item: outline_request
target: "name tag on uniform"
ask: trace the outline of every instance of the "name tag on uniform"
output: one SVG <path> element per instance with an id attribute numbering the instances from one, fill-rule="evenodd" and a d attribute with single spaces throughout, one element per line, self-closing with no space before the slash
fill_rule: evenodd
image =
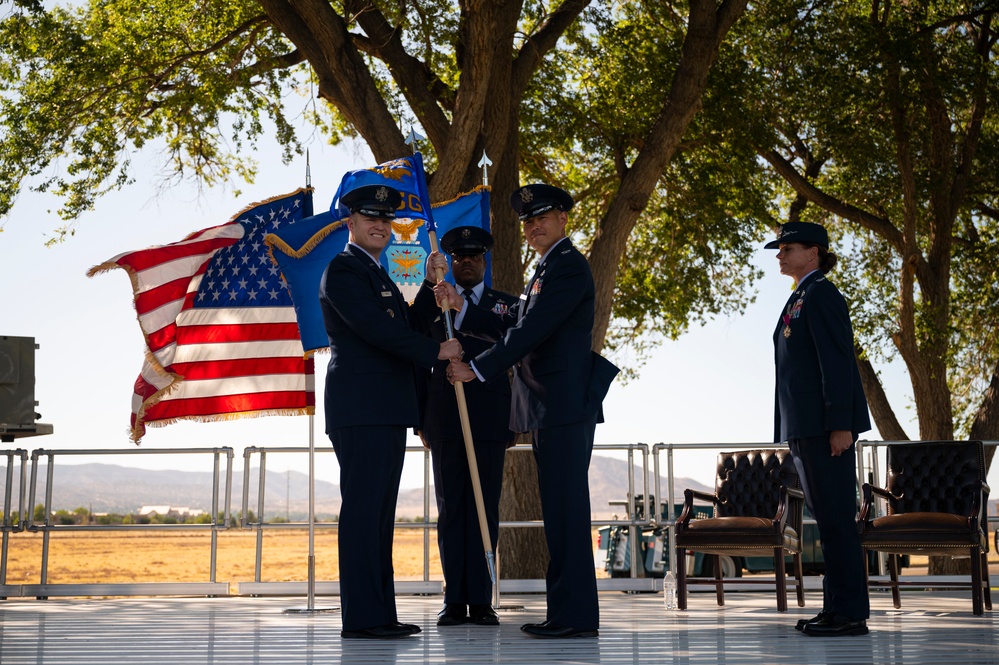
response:
<path id="1" fill-rule="evenodd" d="M 525 294 L 520 294 L 519 297 L 520 300 L 526 301 L 527 299 L 527 295 Z"/>
<path id="2" fill-rule="evenodd" d="M 382 291 L 381 294 L 382 297 L 390 297 L 392 296 L 392 292 L 390 291 Z"/>

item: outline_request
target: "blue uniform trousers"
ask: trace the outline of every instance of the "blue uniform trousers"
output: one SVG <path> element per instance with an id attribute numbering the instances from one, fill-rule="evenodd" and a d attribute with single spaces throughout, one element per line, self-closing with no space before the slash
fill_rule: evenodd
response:
<path id="1" fill-rule="evenodd" d="M 444 603 L 462 605 L 490 605 L 492 601 L 492 586 L 485 554 L 464 443 L 456 438 L 430 442 L 438 509 L 438 542 L 445 582 Z M 497 547 L 499 524 L 499 503 L 502 485 L 506 446 L 504 442 L 475 440 L 474 446 L 488 530 L 493 549 Z"/>
<path id="2" fill-rule="evenodd" d="M 539 485 L 545 533 L 550 559 L 546 579 L 547 601 L 547 620 L 554 624 L 571 627 L 581 631 L 598 630 L 599 612 L 594 563 L 588 478 L 588 468 L 592 451 L 596 422 L 595 413 L 589 421 L 543 428 L 533 432 L 533 448 L 538 468 Z"/>
<path id="3" fill-rule="evenodd" d="M 808 506 L 818 526 L 826 569 L 823 579 L 823 609 L 854 620 L 866 620 L 870 615 L 869 599 L 864 566 L 866 565 L 856 524 L 858 508 L 855 446 L 836 457 L 831 455 L 828 435 L 790 440 L 789 445 L 801 482 Z"/>
<path id="4" fill-rule="evenodd" d="M 347 427 L 335 429 L 329 434 L 340 465 L 340 487 L 342 499 L 338 528 L 338 548 L 341 570 L 350 572 L 340 580 L 340 597 L 343 629 L 350 631 L 386 625 L 397 621 L 392 558 L 396 504 L 405 455 L 406 429 L 403 425 Z"/>

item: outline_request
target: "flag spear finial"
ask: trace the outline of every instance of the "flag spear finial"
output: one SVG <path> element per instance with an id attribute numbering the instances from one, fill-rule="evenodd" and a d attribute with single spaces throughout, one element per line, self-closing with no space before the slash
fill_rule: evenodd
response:
<path id="1" fill-rule="evenodd" d="M 410 132 L 405 141 L 406 144 L 411 146 L 414 152 L 414 153 L 419 151 L 419 147 L 418 143 L 426 138 L 418 133 L 412 127 Z"/>
<path id="2" fill-rule="evenodd" d="M 484 149 L 482 155 L 482 156 L 477 165 L 482 168 L 482 180 L 484 186 L 488 186 L 488 166 L 492 165 L 492 161 L 488 157 Z"/>

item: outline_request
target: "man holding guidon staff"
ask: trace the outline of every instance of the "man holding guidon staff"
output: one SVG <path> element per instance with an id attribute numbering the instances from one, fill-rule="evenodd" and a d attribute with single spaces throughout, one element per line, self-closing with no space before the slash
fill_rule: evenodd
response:
<path id="1" fill-rule="evenodd" d="M 532 434 L 550 562 L 546 579 L 547 613 L 545 622 L 524 624 L 521 629 L 532 636 L 544 638 L 591 637 L 598 635 L 599 615 L 591 536 L 588 470 L 596 424 L 601 418 L 601 402 L 618 369 L 591 350 L 594 319 L 594 281 L 587 261 L 566 236 L 566 227 L 573 200 L 566 191 L 543 183 L 521 187 L 512 194 L 511 203 L 522 221 L 526 241 L 539 255 L 537 270 L 519 300 L 502 314 L 469 305 L 448 282 L 440 282 L 435 289 L 438 299 L 456 311 L 455 326 L 462 332 L 494 343 L 467 363 L 455 361 L 448 366 L 448 378 L 453 382 L 490 381 L 514 368 L 510 429 Z M 428 261 L 432 270 L 447 269 L 444 257 L 434 252 Z"/>
<path id="2" fill-rule="evenodd" d="M 427 392 L 422 409 L 423 420 L 420 435 L 432 453 L 434 480 L 438 509 L 438 539 L 445 584 L 444 607 L 438 615 L 437 626 L 449 626 L 470 623 L 480 625 L 498 625 L 499 620 L 491 605 L 493 587 L 480 539 L 480 528 L 455 389 L 446 377 L 448 361 L 437 362 L 425 386 Z M 508 374 L 502 373 L 489 381 L 466 384 L 464 392 L 490 542 L 495 548 L 499 529 L 499 506 L 506 448 L 513 443 L 514 435 L 509 429 L 511 388 Z M 485 286 L 486 254 L 493 246 L 493 237 L 485 229 L 473 226 L 458 226 L 445 233 L 440 240 L 441 250 L 450 256 L 454 281 L 469 305 L 498 313 L 505 313 L 518 298 Z M 439 341 L 446 339 L 444 316 L 434 299 L 433 284 L 427 277 L 413 303 L 417 329 Z M 473 356 L 491 347 L 486 341 L 455 332 L 466 355 Z"/>

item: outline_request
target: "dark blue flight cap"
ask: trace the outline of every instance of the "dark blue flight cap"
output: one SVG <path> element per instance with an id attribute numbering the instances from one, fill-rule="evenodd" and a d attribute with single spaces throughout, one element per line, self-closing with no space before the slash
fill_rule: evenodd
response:
<path id="1" fill-rule="evenodd" d="M 478 254 L 483 254 L 491 250 L 494 240 L 490 233 L 480 227 L 474 226 L 459 226 L 453 228 L 444 234 L 440 240 L 440 246 L 444 253 L 461 255 Z"/>
<path id="2" fill-rule="evenodd" d="M 782 225 L 778 230 L 777 238 L 765 244 L 764 249 L 778 249 L 781 244 L 799 243 L 817 245 L 827 249 L 829 244 L 827 231 L 822 225 L 806 222 L 789 222 Z"/>
<path id="3" fill-rule="evenodd" d="M 372 217 L 390 219 L 394 219 L 402 201 L 401 194 L 393 188 L 383 185 L 367 185 L 352 190 L 343 195 L 340 200 L 340 204 L 347 208 L 352 214 L 357 213 Z"/>
<path id="4" fill-rule="evenodd" d="M 511 205 L 517 213 L 521 221 L 554 209 L 567 212 L 573 207 L 574 201 L 568 193 L 560 188 L 544 184 L 533 184 L 521 187 L 514 192 L 511 197 Z"/>

